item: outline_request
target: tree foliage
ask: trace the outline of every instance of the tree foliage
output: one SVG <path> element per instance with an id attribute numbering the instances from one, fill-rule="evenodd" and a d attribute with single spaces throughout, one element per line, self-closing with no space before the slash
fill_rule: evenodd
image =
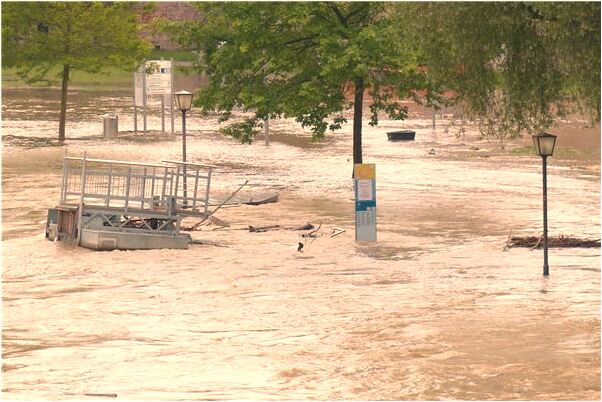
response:
<path id="1" fill-rule="evenodd" d="M 252 112 L 252 117 L 226 131 L 245 142 L 250 142 L 255 129 L 265 117 L 295 117 L 302 125 L 311 127 L 315 137 L 322 137 L 326 130 L 339 128 L 344 119 L 328 117 L 355 105 L 354 122 L 358 119 L 363 97 L 351 96 L 364 88 L 371 99 L 370 124 L 378 123 L 378 113 L 383 111 L 393 118 L 404 119 L 407 110 L 397 101 L 408 96 L 433 105 L 455 104 L 478 121 L 484 135 L 502 138 L 549 128 L 558 116 L 576 110 L 589 114 L 593 120 L 600 120 L 600 4 L 592 2 L 426 2 L 419 3 L 338 2 L 282 3 L 198 3 L 202 19 L 186 24 L 167 24 L 165 28 L 179 38 L 182 43 L 205 53 L 205 62 L 199 67 L 209 74 L 211 85 L 201 91 L 196 103 L 206 111 L 218 111 L 228 120 L 234 107 Z M 445 89 L 454 96 L 441 97 Z M 354 141 L 358 128 L 354 124 Z"/>
<path id="2" fill-rule="evenodd" d="M 75 70 L 98 74 L 110 66 L 133 71 L 150 50 L 150 45 L 140 38 L 134 10 L 136 5 L 132 3 L 74 2 L 5 2 L 2 6 L 2 67 L 16 67 L 20 76 L 31 82 L 46 80 L 51 67 L 59 66 L 61 70 L 60 76 L 62 80 L 61 113 L 59 128 L 59 140 L 64 140 L 67 87 L 70 75 Z"/>
<path id="3" fill-rule="evenodd" d="M 420 68 L 419 53 L 413 41 L 406 40 L 407 33 L 399 22 L 392 19 L 388 4 L 380 2 L 311 2 L 205 3 L 197 4 L 203 19 L 192 23 L 166 25 L 165 29 L 178 37 L 183 44 L 204 51 L 205 61 L 201 68 L 209 74 L 211 84 L 200 91 L 196 104 L 206 112 L 219 111 L 225 121 L 236 107 L 253 113 L 243 124 L 231 127 L 227 132 L 246 142 L 252 141 L 253 130 L 264 118 L 293 117 L 303 126 L 310 127 L 315 138 L 321 138 L 326 131 L 338 129 L 346 120 L 342 117 L 329 118 L 335 113 L 355 106 L 354 121 L 359 119 L 360 127 L 354 127 L 354 139 L 361 135 L 361 109 L 364 92 L 374 100 L 370 107 L 370 124 L 377 124 L 379 112 L 383 111 L 396 120 L 406 118 L 407 110 L 398 100 L 409 96 L 419 96 L 417 90 L 431 88 L 427 76 Z M 354 158 L 356 163 L 361 162 L 361 153 Z M 424 91 L 420 94 L 434 94 L 434 91 Z"/>
<path id="4" fill-rule="evenodd" d="M 413 3 L 411 10 L 404 11 L 413 15 L 413 30 L 419 34 L 423 51 L 431 74 L 455 94 L 453 101 L 462 106 L 467 113 L 478 119 L 483 135 L 501 138 L 519 135 L 522 131 L 535 132 L 552 126 L 557 117 L 576 110 L 588 114 L 595 120 L 600 120 L 600 3 L 536 2 L 433 3 Z"/>

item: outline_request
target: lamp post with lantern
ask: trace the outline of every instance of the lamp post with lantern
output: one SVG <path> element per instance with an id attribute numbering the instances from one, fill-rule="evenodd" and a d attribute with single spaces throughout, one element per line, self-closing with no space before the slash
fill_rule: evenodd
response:
<path id="1" fill-rule="evenodd" d="M 186 205 L 187 203 L 187 188 L 186 155 L 186 112 L 190 110 L 192 106 L 193 94 L 187 91 L 179 91 L 174 94 L 176 106 L 182 113 L 182 150 L 183 172 L 183 198 L 184 196 L 183 204 Z"/>
<path id="2" fill-rule="evenodd" d="M 548 255 L 547 223 L 547 157 L 552 156 L 554 149 L 556 140 L 556 136 L 548 133 L 541 133 L 532 137 L 537 154 L 542 157 L 543 169 L 543 222 L 544 252 L 544 257 L 543 276 L 549 276 Z"/>

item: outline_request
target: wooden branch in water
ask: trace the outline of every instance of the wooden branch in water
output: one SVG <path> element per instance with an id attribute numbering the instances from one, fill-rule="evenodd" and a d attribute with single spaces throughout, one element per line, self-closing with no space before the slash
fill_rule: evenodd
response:
<path id="1" fill-rule="evenodd" d="M 190 227 L 184 228 L 182 228 L 182 230 L 187 231 L 192 231 L 199 227 L 216 212 L 221 208 L 237 194 L 248 182 L 248 180 L 247 180 L 235 191 L 224 201 L 206 216 L 199 222 Z"/>
<path id="2" fill-rule="evenodd" d="M 258 232 L 256 233 L 262 232 L 266 232 L 271 230 L 275 230 L 280 228 L 280 225 L 271 225 L 259 227 L 254 227 L 256 226 L 249 225 L 248 228 L 249 232 Z"/>
<path id="3" fill-rule="evenodd" d="M 86 393 L 83 395 L 93 397 L 105 397 L 116 398 L 117 396 L 117 394 L 113 393 Z"/>
<path id="4" fill-rule="evenodd" d="M 331 237 L 335 237 L 347 231 L 346 230 L 346 229 L 337 228 L 333 228 L 333 233 L 329 236 Z"/>
<path id="5" fill-rule="evenodd" d="M 229 246 L 215 242 L 215 241 L 192 239 L 194 240 L 191 240 L 190 244 L 201 245 L 210 245 L 218 247 L 229 247 Z"/>
<path id="6" fill-rule="evenodd" d="M 282 229 L 287 230 L 301 231 L 306 230 L 311 230 L 315 228 L 311 223 L 307 223 L 299 226 L 284 226 L 278 225 L 256 226 L 248 225 L 249 232 L 263 232 Z"/>
<path id="7" fill-rule="evenodd" d="M 560 236 L 548 238 L 548 248 L 600 248 L 601 244 L 600 239 L 584 239 L 568 236 L 560 235 Z M 524 236 L 522 237 L 512 237 L 508 240 L 507 245 L 508 248 L 517 247 L 524 247 L 534 249 L 543 247 L 543 236 Z"/>
<path id="8" fill-rule="evenodd" d="M 303 234 L 300 236 L 305 237 L 315 237 L 317 236 L 316 233 L 317 232 L 319 231 L 322 225 L 322 223 L 321 221 L 319 225 L 317 228 L 306 234 Z M 311 225 L 312 227 L 313 229 L 313 225 Z"/>

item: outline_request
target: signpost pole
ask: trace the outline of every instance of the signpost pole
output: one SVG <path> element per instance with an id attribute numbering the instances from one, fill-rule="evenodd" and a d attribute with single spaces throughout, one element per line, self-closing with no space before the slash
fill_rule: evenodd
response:
<path id="1" fill-rule="evenodd" d="M 265 146 L 269 146 L 270 145 L 269 138 L 269 117 L 264 120 L 265 138 Z"/>
<path id="2" fill-rule="evenodd" d="M 174 83 L 174 62 L 173 57 L 170 61 L 170 72 L 171 76 L 170 85 L 170 107 L 171 129 L 171 134 L 174 135 L 174 122 L 175 118 L 174 113 L 174 89 L 173 91 Z"/>
<path id="3" fill-rule="evenodd" d="M 147 76 L 146 67 L 146 63 L 145 61 L 142 75 L 143 79 L 142 78 L 143 88 L 143 120 L 143 127 L 144 135 L 146 135 L 147 131 L 147 93 L 146 80 Z"/>
<path id="4" fill-rule="evenodd" d="M 165 118 L 164 99 L 164 94 L 161 94 L 161 111 L 162 129 L 162 135 L 166 134 L 165 133 Z"/>
<path id="5" fill-rule="evenodd" d="M 133 91 L 134 89 L 133 96 L 133 109 L 134 127 L 134 133 L 137 134 L 137 112 L 136 85 L 136 76 L 137 72 L 134 72 L 134 77 L 133 84 L 134 86 Z"/>
<path id="6" fill-rule="evenodd" d="M 355 201 L 356 218 L 355 227 L 356 241 L 377 242 L 376 217 L 376 198 L 375 175 L 375 164 L 354 164 Z"/>

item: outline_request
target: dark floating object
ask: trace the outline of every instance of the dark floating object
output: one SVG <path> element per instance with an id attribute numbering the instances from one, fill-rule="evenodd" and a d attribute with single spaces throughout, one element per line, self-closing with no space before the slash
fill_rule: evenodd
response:
<path id="1" fill-rule="evenodd" d="M 548 239 L 548 246 L 551 248 L 600 248 L 601 244 L 599 239 L 585 239 L 561 235 L 557 237 L 552 237 Z M 518 247 L 525 247 L 534 249 L 542 247 L 543 239 L 542 237 L 530 236 L 526 236 L 522 237 L 510 237 L 507 242 L 507 248 Z"/>
<path id="2" fill-rule="evenodd" d="M 274 203 L 278 202 L 278 194 L 276 193 L 267 193 L 263 194 L 260 194 L 248 199 L 249 200 L 245 200 L 241 203 L 245 204 L 250 205 L 260 205 L 270 203 Z"/>
<path id="3" fill-rule="evenodd" d="M 117 396 L 117 394 L 113 393 L 87 393 L 83 394 L 86 396 L 97 397 L 105 397 L 116 398 Z"/>
<path id="4" fill-rule="evenodd" d="M 391 141 L 405 141 L 414 140 L 415 138 L 415 131 L 409 130 L 399 130 L 401 131 L 397 131 L 387 132 L 388 140 Z"/>

